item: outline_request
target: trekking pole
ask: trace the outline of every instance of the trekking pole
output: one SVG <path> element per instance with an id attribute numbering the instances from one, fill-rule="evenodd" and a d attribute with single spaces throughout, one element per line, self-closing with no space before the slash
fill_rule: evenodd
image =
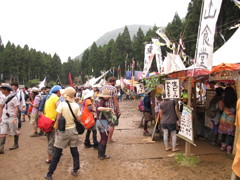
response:
<path id="1" fill-rule="evenodd" d="M 159 119 L 159 112 L 156 118 L 154 128 L 152 134 L 152 142 L 154 140 L 154 136 L 157 126 Z"/>

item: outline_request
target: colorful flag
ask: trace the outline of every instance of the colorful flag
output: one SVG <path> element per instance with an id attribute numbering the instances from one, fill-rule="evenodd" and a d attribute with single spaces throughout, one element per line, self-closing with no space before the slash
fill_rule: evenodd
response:
<path id="1" fill-rule="evenodd" d="M 73 87 L 74 85 L 72 81 L 72 78 L 70 73 L 70 71 L 68 75 L 69 79 L 70 85 L 71 86 Z"/>
<path id="2" fill-rule="evenodd" d="M 222 4 L 222 0 L 204 0 L 202 13 L 200 19 L 200 27 L 198 33 L 198 39 L 196 47 L 196 57 L 195 55 L 196 63 L 196 67 L 201 68 L 201 67 L 206 69 L 211 70 L 213 63 L 213 55 L 214 37 L 216 26 L 216 24 L 220 10 L 221 4 Z"/>

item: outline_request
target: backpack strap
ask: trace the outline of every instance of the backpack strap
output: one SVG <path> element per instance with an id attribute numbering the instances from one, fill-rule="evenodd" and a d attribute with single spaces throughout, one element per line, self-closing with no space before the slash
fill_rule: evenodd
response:
<path id="1" fill-rule="evenodd" d="M 66 102 L 68 105 L 73 117 L 74 117 L 74 121 L 76 121 L 76 116 L 75 116 L 71 107 L 68 101 L 66 99 Z"/>

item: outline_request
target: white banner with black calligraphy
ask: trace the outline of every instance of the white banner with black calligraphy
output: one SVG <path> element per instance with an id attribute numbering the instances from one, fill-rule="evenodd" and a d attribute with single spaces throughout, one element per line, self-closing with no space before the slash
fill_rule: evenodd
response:
<path id="1" fill-rule="evenodd" d="M 156 51 L 156 46 L 153 44 L 146 44 L 145 49 L 144 65 L 143 73 L 142 74 L 140 78 L 138 79 L 142 79 L 145 78 L 151 66 L 152 62 L 153 59 Z"/>
<path id="2" fill-rule="evenodd" d="M 180 98 L 180 86 L 179 79 L 166 79 L 165 84 L 165 94 L 166 94 L 165 98 L 168 99 L 176 99 Z"/>
<path id="3" fill-rule="evenodd" d="M 183 110 L 181 116 L 180 125 L 180 129 L 177 136 L 181 137 L 182 138 L 190 143 L 193 143 L 191 144 L 195 145 L 194 142 L 193 130 L 192 117 L 192 109 L 184 104 L 183 106 Z"/>
<path id="4" fill-rule="evenodd" d="M 203 10 L 202 11 L 201 18 L 201 22 L 200 29 L 198 33 L 198 40 L 196 56 L 196 66 L 201 68 L 205 68 L 211 70 L 213 62 L 213 53 L 214 37 L 216 25 L 222 1 L 223 0 L 204 0 Z"/>
<path id="5" fill-rule="evenodd" d="M 136 84 L 137 94 L 144 94 L 145 93 L 145 89 L 143 83 L 138 83 L 140 84 Z"/>
<path id="6" fill-rule="evenodd" d="M 160 41 L 157 39 L 152 38 L 153 45 L 154 43 L 156 47 L 156 62 L 158 71 L 161 75 L 163 72 L 163 62 L 162 58 L 161 45 Z"/>

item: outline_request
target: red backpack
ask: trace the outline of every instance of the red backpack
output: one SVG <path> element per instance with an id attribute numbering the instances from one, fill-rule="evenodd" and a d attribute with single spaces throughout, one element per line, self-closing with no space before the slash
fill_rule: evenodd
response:
<path id="1" fill-rule="evenodd" d="M 138 108 L 140 112 L 145 112 L 144 101 L 144 99 L 140 100 L 140 101 L 138 105 Z"/>

